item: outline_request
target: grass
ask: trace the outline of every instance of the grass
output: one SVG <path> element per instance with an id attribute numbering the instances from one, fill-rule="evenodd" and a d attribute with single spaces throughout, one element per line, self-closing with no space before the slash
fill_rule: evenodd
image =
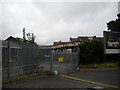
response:
<path id="1" fill-rule="evenodd" d="M 112 62 L 108 62 L 102 63 L 90 64 L 86 64 L 78 66 L 81 68 L 79 69 L 113 69 L 111 68 L 115 69 L 113 68 L 119 68 L 120 66 L 120 61 L 114 62 L 116 61 Z"/>

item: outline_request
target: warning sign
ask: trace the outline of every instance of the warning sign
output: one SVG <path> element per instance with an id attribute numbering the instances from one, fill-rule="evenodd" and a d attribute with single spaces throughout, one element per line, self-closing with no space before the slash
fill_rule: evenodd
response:
<path id="1" fill-rule="evenodd" d="M 62 58 L 61 56 L 59 59 L 58 57 L 58 62 L 63 62 L 64 60 L 63 56 Z"/>

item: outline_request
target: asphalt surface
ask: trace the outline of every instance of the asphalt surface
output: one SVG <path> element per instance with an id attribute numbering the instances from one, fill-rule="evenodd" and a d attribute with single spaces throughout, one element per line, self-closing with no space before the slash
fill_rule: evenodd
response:
<path id="1" fill-rule="evenodd" d="M 99 87 L 103 87 L 101 86 L 95 85 L 88 83 L 83 82 L 71 79 L 58 76 L 54 75 L 42 75 L 44 76 L 39 76 L 26 79 L 24 79 L 20 80 L 5 84 L 3 84 L 3 88 L 75 88 L 77 89 L 82 88 L 82 90 L 89 90 L 86 88 Z M 108 71 L 78 71 L 73 73 L 65 74 L 65 75 L 74 77 L 83 79 L 87 80 L 96 81 L 94 82 L 99 82 L 107 84 L 114 85 L 118 86 L 119 81 L 118 78 L 118 71 L 116 70 L 112 70 Z M 107 90 L 111 90 L 113 89 L 109 89 Z"/>
<path id="2" fill-rule="evenodd" d="M 80 71 L 73 73 L 65 74 L 65 75 L 74 77 L 78 78 L 92 81 L 97 82 L 104 83 L 102 84 L 107 84 L 111 85 L 120 86 L 120 78 L 119 80 L 120 75 L 119 77 L 120 71 L 118 70 L 101 70 L 97 71 Z"/>
<path id="3" fill-rule="evenodd" d="M 11 83 L 3 84 L 3 88 L 85 88 L 92 87 L 95 85 L 91 85 L 78 81 L 65 78 L 53 75 L 44 75 L 46 76 L 35 77 L 27 79 L 16 81 Z"/>

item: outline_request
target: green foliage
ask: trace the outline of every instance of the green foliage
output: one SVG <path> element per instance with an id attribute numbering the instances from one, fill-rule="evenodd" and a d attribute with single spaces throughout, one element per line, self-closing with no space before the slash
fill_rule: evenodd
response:
<path id="1" fill-rule="evenodd" d="M 102 62 L 103 58 L 103 45 L 102 41 L 88 41 L 90 42 L 85 42 L 80 45 L 81 52 L 80 55 L 80 65 L 81 63 L 86 64 L 92 64 L 100 62 Z"/>
<path id="2" fill-rule="evenodd" d="M 118 19 L 114 20 L 116 21 L 113 20 L 108 22 L 107 24 L 108 30 L 113 31 L 120 32 L 120 14 L 118 14 Z"/>
<path id="3" fill-rule="evenodd" d="M 111 21 L 108 23 L 107 24 L 108 30 L 114 30 L 115 26 L 115 21 L 111 20 L 113 21 Z"/>

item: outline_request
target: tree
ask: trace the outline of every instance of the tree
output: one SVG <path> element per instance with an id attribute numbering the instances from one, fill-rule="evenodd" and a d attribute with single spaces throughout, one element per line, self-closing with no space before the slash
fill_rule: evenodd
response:
<path id="1" fill-rule="evenodd" d="M 115 28 L 115 21 L 113 20 L 108 23 L 107 24 L 108 30 L 109 30 L 113 31 Z"/>
<path id="2" fill-rule="evenodd" d="M 85 64 L 92 64 L 96 63 L 103 62 L 103 46 L 102 41 L 93 41 L 89 42 L 85 42 L 80 45 L 80 51 L 81 49 L 80 58 L 80 62 L 78 63 L 82 64 L 80 63 Z"/>
<path id="3" fill-rule="evenodd" d="M 114 20 L 108 22 L 107 24 L 108 30 L 113 31 L 120 32 L 120 14 L 117 15 L 118 17 L 119 18 L 114 21 Z"/>

